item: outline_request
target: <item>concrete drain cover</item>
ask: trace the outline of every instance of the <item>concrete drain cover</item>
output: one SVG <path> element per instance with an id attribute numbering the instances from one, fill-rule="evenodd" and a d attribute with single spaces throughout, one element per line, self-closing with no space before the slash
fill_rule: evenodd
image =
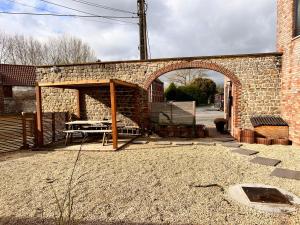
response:
<path id="1" fill-rule="evenodd" d="M 295 205 L 300 205 L 300 198 L 295 195 L 280 188 L 272 186 L 260 184 L 240 184 L 229 187 L 229 194 L 231 198 L 240 203 L 250 207 L 255 208 L 262 211 L 277 213 L 288 212 L 292 212 L 296 210 Z"/>
<path id="2" fill-rule="evenodd" d="M 243 186 L 242 188 L 244 192 L 245 192 L 248 198 L 251 202 L 270 203 L 287 204 L 291 204 L 291 203 L 285 195 L 281 193 L 278 189 L 274 188 L 270 188 L 254 187 L 245 187 Z"/>

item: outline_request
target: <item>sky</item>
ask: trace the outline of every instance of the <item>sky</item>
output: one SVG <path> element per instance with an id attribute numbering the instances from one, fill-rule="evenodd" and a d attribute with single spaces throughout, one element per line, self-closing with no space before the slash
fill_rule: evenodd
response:
<path id="1" fill-rule="evenodd" d="M 249 53 L 270 52 L 275 51 L 276 13 L 276 0 L 270 0 L 151 0 L 147 0 L 148 7 L 147 12 L 147 18 L 151 58 L 179 57 L 215 55 Z M 133 23 L 125 23 L 117 21 L 97 18 L 72 18 L 27 16 L 21 15 L 6 15 L 0 14 L 0 31 L 8 33 L 15 33 L 33 36 L 39 40 L 46 41 L 48 37 L 67 34 L 80 38 L 93 48 L 98 58 L 103 61 L 137 59 L 139 58 L 139 37 L 137 19 L 122 19 Z M 84 14 L 50 4 L 40 0 L 0 0 L 0 11 L 46 13 L 50 12 L 68 14 Z M 131 14 L 118 12 L 82 4 L 75 0 L 48 0 L 46 1 L 60 4 L 94 14 L 101 15 L 126 16 L 135 16 Z M 137 5 L 136 0 L 84 0 L 86 1 L 133 12 L 137 11 Z"/>

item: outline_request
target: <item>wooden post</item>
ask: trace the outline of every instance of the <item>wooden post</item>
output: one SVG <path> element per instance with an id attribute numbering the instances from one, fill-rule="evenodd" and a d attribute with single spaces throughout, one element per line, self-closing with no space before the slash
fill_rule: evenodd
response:
<path id="1" fill-rule="evenodd" d="M 33 122 L 32 126 L 33 124 L 33 129 L 34 143 L 34 147 L 37 147 L 38 145 L 38 137 L 37 132 L 38 134 L 37 129 L 37 113 L 35 113 L 37 112 L 33 113 Z"/>
<path id="2" fill-rule="evenodd" d="M 39 147 L 43 146 L 44 142 L 43 137 L 43 129 L 42 112 L 42 106 L 41 91 L 41 87 L 37 85 L 36 88 L 36 113 L 37 135 L 37 146 Z"/>
<path id="3" fill-rule="evenodd" d="M 80 119 L 81 113 L 80 114 L 81 109 L 80 104 L 80 91 L 78 88 L 76 91 L 76 101 L 77 105 L 76 114 L 77 119 Z"/>
<path id="4" fill-rule="evenodd" d="M 112 126 L 112 130 L 113 148 L 116 150 L 118 146 L 118 140 L 117 125 L 117 121 L 116 116 L 117 112 L 116 95 L 116 91 L 115 84 L 113 80 L 110 80 L 110 92 L 111 106 L 111 110 Z"/>
<path id="5" fill-rule="evenodd" d="M 56 133 L 55 118 L 55 113 L 54 111 L 51 115 L 52 125 L 52 142 L 54 143 L 56 139 Z"/>
<path id="6" fill-rule="evenodd" d="M 196 101 L 193 101 L 193 137 L 196 137 Z"/>
<path id="7" fill-rule="evenodd" d="M 22 149 L 28 149 L 27 140 L 26 124 L 26 116 L 24 112 L 22 112 L 22 128 L 23 140 L 23 144 Z"/>

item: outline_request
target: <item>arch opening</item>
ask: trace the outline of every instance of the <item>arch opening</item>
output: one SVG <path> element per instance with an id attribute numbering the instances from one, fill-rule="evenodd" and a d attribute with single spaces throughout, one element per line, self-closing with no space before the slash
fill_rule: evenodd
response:
<path id="1" fill-rule="evenodd" d="M 223 77 L 223 82 L 218 81 L 218 87 L 222 82 L 223 96 L 223 105 L 224 105 L 222 113 L 209 113 L 215 117 L 221 117 L 225 118 L 228 122 L 227 126 L 230 132 L 230 134 L 234 136 L 235 130 L 240 127 L 240 102 L 241 84 L 238 78 L 229 70 L 221 66 L 214 63 L 192 62 L 188 62 L 184 63 L 178 63 L 172 64 L 162 68 L 148 76 L 145 83 L 144 87 L 148 92 L 149 113 L 151 114 L 151 102 L 165 102 L 171 99 L 166 98 L 165 93 L 159 95 L 157 92 L 157 83 L 164 83 L 164 89 L 171 83 L 166 82 L 168 76 L 172 77 L 176 73 L 184 71 L 188 71 L 193 73 L 195 72 L 204 71 L 209 74 L 204 74 L 203 78 L 212 80 L 216 80 L 217 75 Z M 213 117 L 210 117 L 210 121 L 200 121 L 204 118 L 205 110 L 210 110 L 211 106 L 215 108 L 222 103 L 222 95 L 215 99 L 220 101 L 213 105 L 201 107 L 197 107 L 196 114 L 196 124 L 207 123 L 211 126 L 213 121 Z M 214 99 L 210 99 L 210 102 L 207 102 L 209 105 Z M 184 83 L 187 84 L 193 80 L 191 80 Z M 211 76 L 206 76 L 210 74 L 215 74 Z M 192 75 L 192 79 L 196 78 Z"/>

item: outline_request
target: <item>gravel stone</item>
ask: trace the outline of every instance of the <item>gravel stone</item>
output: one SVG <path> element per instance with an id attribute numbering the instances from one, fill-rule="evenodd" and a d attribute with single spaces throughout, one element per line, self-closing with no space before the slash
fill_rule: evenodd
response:
<path id="1" fill-rule="evenodd" d="M 273 168 L 251 163 L 248 159 L 218 146 L 158 146 L 151 141 L 145 145 L 130 145 L 117 153 L 113 152 L 82 152 L 77 165 L 74 176 L 75 187 L 71 193 L 74 198 L 74 209 L 73 214 L 77 224 L 133 224 L 214 224 L 218 225 L 227 224 L 300 224 L 300 209 L 291 214 L 277 214 L 263 213 L 251 208 L 241 205 L 230 199 L 227 193 L 229 186 L 244 183 L 258 183 L 276 186 L 300 196 L 300 182 L 296 180 L 290 180 L 270 176 Z M 74 162 L 76 158 L 76 151 L 50 151 L 48 152 L 30 152 L 17 154 L 0 162 L 0 224 L 16 225 L 21 224 L 55 224 L 54 215 L 58 212 L 51 184 L 56 192 L 59 199 L 63 198 Z M 276 158 L 282 160 L 282 167 L 294 170 L 300 170 L 300 152 L 298 148 L 290 146 L 272 146 L 250 145 L 246 144 L 246 149 L 259 150 L 262 156 Z"/>

